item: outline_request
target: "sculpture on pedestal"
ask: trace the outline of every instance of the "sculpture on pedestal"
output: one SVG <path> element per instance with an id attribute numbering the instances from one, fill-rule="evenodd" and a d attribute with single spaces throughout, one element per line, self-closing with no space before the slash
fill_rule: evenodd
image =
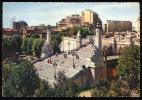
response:
<path id="1" fill-rule="evenodd" d="M 53 53 L 53 49 L 51 43 L 51 31 L 50 26 L 48 26 L 47 31 L 45 44 L 43 45 L 42 50 L 41 56 L 42 58 L 46 57 L 50 57 Z"/>

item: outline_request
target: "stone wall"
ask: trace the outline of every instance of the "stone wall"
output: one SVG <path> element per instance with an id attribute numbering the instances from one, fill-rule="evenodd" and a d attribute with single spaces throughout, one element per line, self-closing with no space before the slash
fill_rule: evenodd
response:
<path id="1" fill-rule="evenodd" d="M 95 79 L 94 83 L 98 82 L 100 80 L 105 80 L 106 78 L 106 71 L 104 66 L 100 67 L 95 68 L 94 72 L 95 74 Z"/>
<path id="2" fill-rule="evenodd" d="M 73 79 L 76 84 L 81 87 L 86 87 L 92 85 L 94 81 L 93 78 L 93 73 L 92 73 L 90 68 L 85 68 L 82 70 L 76 75 L 75 76 Z"/>
<path id="3" fill-rule="evenodd" d="M 76 84 L 81 87 L 85 87 L 93 85 L 93 84 L 102 79 L 102 80 L 106 80 L 107 75 L 106 77 L 105 67 L 100 67 L 96 68 L 95 69 L 93 68 L 84 68 L 84 70 L 82 70 L 76 75 L 75 75 L 73 79 Z M 91 71 L 92 70 L 94 71 Z"/>

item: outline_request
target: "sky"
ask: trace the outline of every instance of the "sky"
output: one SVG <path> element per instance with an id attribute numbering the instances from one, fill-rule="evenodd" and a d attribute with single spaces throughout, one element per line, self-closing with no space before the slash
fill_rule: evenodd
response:
<path id="1" fill-rule="evenodd" d="M 90 9 L 97 13 L 101 19 L 104 25 L 106 22 L 106 20 L 122 20 L 131 21 L 134 23 L 136 20 L 140 15 L 140 10 L 139 3 L 135 2 L 127 2 L 123 3 L 115 2 L 111 3 L 107 2 L 68 2 L 3 2 L 3 27 L 6 28 L 10 27 L 11 23 L 15 16 L 15 21 L 17 21 L 22 20 L 27 22 L 29 26 L 35 26 L 40 24 L 51 25 L 56 25 L 56 23 L 67 16 L 71 16 L 73 14 L 77 14 L 81 15 L 81 11 L 85 10 L 86 9 Z"/>

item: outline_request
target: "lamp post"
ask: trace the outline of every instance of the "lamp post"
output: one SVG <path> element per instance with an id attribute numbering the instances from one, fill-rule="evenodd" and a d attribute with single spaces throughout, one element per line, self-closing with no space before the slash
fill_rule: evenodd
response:
<path id="1" fill-rule="evenodd" d="M 133 41 L 132 40 L 132 32 L 130 32 L 130 45 L 131 45 Z"/>
<path id="2" fill-rule="evenodd" d="M 70 52 L 70 40 L 68 43 L 69 49 L 69 54 Z"/>
<path id="3" fill-rule="evenodd" d="M 74 51 L 72 55 L 73 57 L 73 68 L 75 68 L 74 59 L 75 54 Z"/>
<path id="4" fill-rule="evenodd" d="M 121 29 L 119 29 L 119 42 L 120 40 L 120 33 Z"/>
<path id="5" fill-rule="evenodd" d="M 107 50 L 107 46 L 105 46 L 104 50 L 105 62 L 105 68 L 106 78 L 107 80 L 107 53 L 106 55 Z"/>
<path id="6" fill-rule="evenodd" d="M 84 71 L 85 65 L 82 65 L 82 69 L 81 67 L 82 71 L 82 87 L 84 87 Z"/>
<path id="7" fill-rule="evenodd" d="M 57 63 L 54 61 L 53 65 L 54 69 L 55 74 L 54 72 L 54 77 L 56 80 L 56 69 Z"/>
<path id="8" fill-rule="evenodd" d="M 82 84 L 81 85 L 83 89 L 83 66 L 81 69 L 81 74 L 82 78 L 81 76 L 82 79 L 81 80 Z"/>

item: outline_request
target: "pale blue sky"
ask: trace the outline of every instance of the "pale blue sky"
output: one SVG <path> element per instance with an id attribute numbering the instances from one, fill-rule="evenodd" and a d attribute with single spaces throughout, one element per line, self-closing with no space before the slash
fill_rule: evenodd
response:
<path id="1" fill-rule="evenodd" d="M 81 11 L 85 10 L 86 9 L 90 9 L 98 13 L 103 23 L 103 25 L 106 21 L 107 20 L 125 20 L 135 22 L 135 21 L 140 15 L 140 10 L 139 3 L 133 3 L 129 2 L 125 3 L 119 3 L 115 2 L 111 3 L 106 2 L 79 2 L 81 3 L 73 2 L 50 2 L 4 2 L 3 5 L 3 28 L 10 27 L 11 20 L 14 16 L 16 21 L 23 20 L 27 22 L 29 26 L 43 24 L 48 25 L 48 24 L 52 25 L 56 25 L 56 22 L 60 21 L 61 19 L 71 15 L 73 14 L 77 14 L 81 15 Z"/>

